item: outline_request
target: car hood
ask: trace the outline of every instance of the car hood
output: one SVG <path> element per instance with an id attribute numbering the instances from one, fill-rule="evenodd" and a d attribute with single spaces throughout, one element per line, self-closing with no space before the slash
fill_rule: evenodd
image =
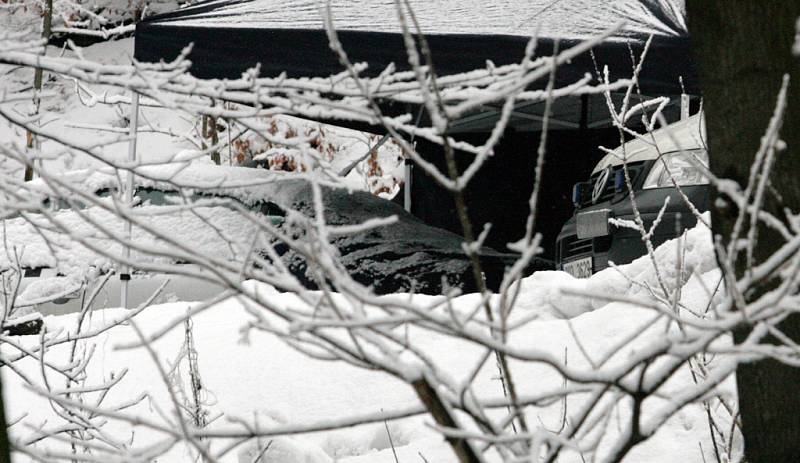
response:
<path id="1" fill-rule="evenodd" d="M 706 148 L 706 124 L 701 112 L 686 119 L 661 128 L 643 136 L 625 143 L 602 158 L 592 171 L 593 175 L 607 168 L 622 165 L 624 160 L 628 163 L 658 159 L 660 154 L 684 150 L 699 149 Z"/>

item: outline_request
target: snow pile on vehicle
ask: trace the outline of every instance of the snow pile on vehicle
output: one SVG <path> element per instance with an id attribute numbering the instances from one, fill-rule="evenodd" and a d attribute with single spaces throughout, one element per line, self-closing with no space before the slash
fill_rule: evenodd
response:
<path id="1" fill-rule="evenodd" d="M 190 162 L 137 168 L 135 205 L 130 212 L 134 221 L 132 239 L 136 269 L 155 263 L 196 262 L 195 250 L 204 258 L 216 258 L 231 262 L 241 262 L 251 247 L 255 224 L 227 202 L 246 207 L 263 221 L 266 214 L 278 214 L 279 227 L 289 235 L 314 240 L 316 231 L 298 217 L 316 217 L 312 182 L 320 178 L 257 168 L 218 166 Z M 412 291 L 427 294 L 441 294 L 455 288 L 467 292 L 476 290 L 469 260 L 462 249 L 462 236 L 424 224 L 396 204 L 361 190 L 352 190 L 336 183 L 320 186 L 326 223 L 330 226 L 358 227 L 378 218 L 393 219 L 393 223 L 358 229 L 329 237 L 340 261 L 353 279 L 372 288 L 378 294 Z M 50 267 L 79 279 L 115 269 L 114 256 L 122 256 L 123 246 L 112 236 L 124 233 L 125 221 L 101 205 L 113 206 L 111 195 L 120 192 L 120 178 L 111 170 L 83 170 L 70 172 L 49 181 L 36 180 L 26 185 L 51 202 L 68 185 L 80 191 L 103 192 L 106 196 L 94 198 L 102 204 L 78 210 L 67 208 L 8 219 L 0 235 L 12 241 L 12 246 L 0 250 L 0 268 L 12 268 L 17 262 L 24 268 Z M 506 267 L 517 257 L 482 247 L 481 256 L 485 278 L 489 288 L 498 288 Z M 278 244 L 276 248 L 296 278 L 309 288 L 317 288 L 303 255 Z M 547 262 L 535 260 L 527 271 L 551 267 Z M 254 251 L 262 253 L 267 247 L 260 243 Z M 86 205 L 90 201 L 77 197 Z"/>
<path id="2" fill-rule="evenodd" d="M 43 278 L 28 284 L 20 294 L 14 305 L 17 307 L 32 307 L 40 301 L 44 301 L 67 296 L 80 290 L 83 282 L 72 276 L 61 277 L 55 276 L 56 277 Z"/>
<path id="3" fill-rule="evenodd" d="M 0 248 L 0 268 L 7 269 L 19 265 L 23 268 L 52 268 L 62 275 L 69 275 L 78 280 L 117 268 L 114 258 L 123 254 L 123 244 L 98 231 L 97 224 L 117 235 L 124 232 L 125 222 L 112 213 L 95 207 L 80 211 L 62 210 L 52 214 L 52 220 L 32 215 L 27 218 L 7 219 L 2 233 L 11 245 Z M 132 239 L 139 248 L 132 251 L 132 258 L 141 264 L 174 263 L 181 260 L 181 255 L 189 256 L 194 250 L 201 249 L 205 256 L 231 260 L 242 260 L 252 239 L 253 225 L 244 221 L 238 212 L 224 207 L 198 207 L 191 211 L 174 208 L 167 215 L 164 206 L 140 206 L 133 212 L 142 225 L 132 227 Z"/>

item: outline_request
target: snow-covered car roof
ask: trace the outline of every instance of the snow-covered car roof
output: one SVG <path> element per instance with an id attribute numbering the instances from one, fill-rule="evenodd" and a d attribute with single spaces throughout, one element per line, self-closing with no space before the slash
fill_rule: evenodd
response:
<path id="1" fill-rule="evenodd" d="M 134 183 L 137 188 L 152 188 L 170 191 L 180 189 L 197 189 L 208 193 L 237 199 L 248 206 L 268 198 L 276 202 L 280 202 L 281 194 L 281 183 L 297 179 L 297 174 L 257 168 L 222 166 L 194 162 L 190 163 L 176 163 L 145 166 L 135 169 Z M 59 174 L 59 179 L 80 187 L 82 191 L 95 192 L 105 189 L 118 189 L 125 176 L 110 168 L 77 170 Z M 48 196 L 58 196 L 51 184 L 41 179 L 36 179 L 25 186 Z"/>
<path id="2" fill-rule="evenodd" d="M 95 245 L 112 248 L 118 255 L 122 245 L 98 234 L 98 229 L 88 221 L 92 220 L 109 229 L 123 229 L 123 220 L 100 207 L 89 207 L 79 212 L 69 209 L 63 209 L 49 212 L 59 225 L 39 214 L 29 214 L 25 217 L 6 218 L 4 232 L 13 249 L 0 249 L 0 268 L 7 268 L 18 258 L 21 266 L 26 268 L 53 267 L 63 274 L 72 273 L 83 274 L 91 267 L 102 270 L 114 267 L 111 261 L 77 242 L 73 237 L 90 239 Z M 205 165 L 198 163 L 179 164 L 142 167 L 138 169 L 135 183 L 138 188 L 152 188 L 171 191 L 183 188 L 202 190 L 204 194 L 218 195 L 237 200 L 248 206 L 265 201 L 287 204 L 291 201 L 282 191 L 281 183 L 297 177 L 285 173 L 251 168 Z M 227 241 L 235 242 L 245 248 L 252 239 L 252 226 L 236 210 L 216 204 L 205 205 L 192 211 L 178 207 L 172 209 L 147 202 L 136 208 L 135 214 L 144 222 L 180 242 L 191 243 L 208 254 L 229 259 L 239 258 Z M 58 175 L 58 180 L 71 184 L 87 193 L 118 188 L 122 178 L 111 170 L 75 170 Z M 58 186 L 40 178 L 28 183 L 26 187 L 42 194 L 42 198 L 57 197 Z M 134 226 L 133 237 L 135 241 L 157 249 L 165 245 L 152 235 Z M 134 253 L 135 258 L 159 262 L 168 260 Z"/>
<path id="3" fill-rule="evenodd" d="M 661 128 L 625 143 L 602 158 L 592 171 L 592 175 L 610 166 L 622 165 L 624 159 L 629 163 L 657 159 L 660 154 L 684 150 L 706 149 L 706 124 L 701 112 L 685 119 Z"/>

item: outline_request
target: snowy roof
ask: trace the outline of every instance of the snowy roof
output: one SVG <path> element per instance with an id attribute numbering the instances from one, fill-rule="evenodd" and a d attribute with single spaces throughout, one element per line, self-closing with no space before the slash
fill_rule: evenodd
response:
<path id="1" fill-rule="evenodd" d="M 686 35 L 684 0 L 614 0 L 602 2 L 595 0 L 497 0 L 490 2 L 479 0 L 411 0 L 411 6 L 424 34 L 477 34 L 585 38 L 598 35 L 621 22 L 626 23 L 617 35 L 622 37 L 673 36 Z M 257 28 L 264 29 L 323 29 L 323 11 L 326 3 L 317 0 L 215 0 L 151 19 L 151 23 L 168 23 L 179 26 Z M 401 31 L 394 0 L 331 0 L 331 10 L 335 26 L 338 30 L 396 33 Z"/>

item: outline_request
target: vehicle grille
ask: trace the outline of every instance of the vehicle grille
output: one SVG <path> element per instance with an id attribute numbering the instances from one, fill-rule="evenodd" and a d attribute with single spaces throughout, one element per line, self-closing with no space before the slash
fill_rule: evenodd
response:
<path id="1" fill-rule="evenodd" d="M 599 203 L 604 202 L 609 200 L 613 197 L 616 192 L 614 178 L 615 180 L 616 173 L 619 169 L 614 168 L 612 172 L 609 179 L 606 183 L 605 187 L 603 191 L 594 203 Z M 590 179 L 591 189 L 592 192 L 600 174 L 596 174 Z"/>
<path id="2" fill-rule="evenodd" d="M 618 172 L 622 170 L 624 166 L 620 165 L 618 166 L 614 166 L 608 180 L 602 193 L 594 203 L 600 203 L 611 200 L 616 193 L 615 184 L 615 178 Z M 627 166 L 629 175 L 632 183 L 635 183 L 644 166 L 644 162 L 638 162 L 634 163 L 629 163 Z M 581 207 L 592 204 L 591 193 L 602 171 L 591 176 L 588 185 L 589 194 L 584 199 L 580 206 Z"/>
<path id="3" fill-rule="evenodd" d="M 572 259 L 571 258 L 584 255 L 608 252 L 611 246 L 611 236 L 603 236 L 592 238 L 582 239 L 578 239 L 576 235 L 564 237 L 560 242 L 558 251 L 560 252 L 561 262 Z"/>
<path id="4" fill-rule="evenodd" d="M 562 261 L 567 260 L 572 257 L 584 254 L 592 253 L 592 239 L 578 239 L 576 235 L 564 238 L 561 244 L 561 251 Z"/>

